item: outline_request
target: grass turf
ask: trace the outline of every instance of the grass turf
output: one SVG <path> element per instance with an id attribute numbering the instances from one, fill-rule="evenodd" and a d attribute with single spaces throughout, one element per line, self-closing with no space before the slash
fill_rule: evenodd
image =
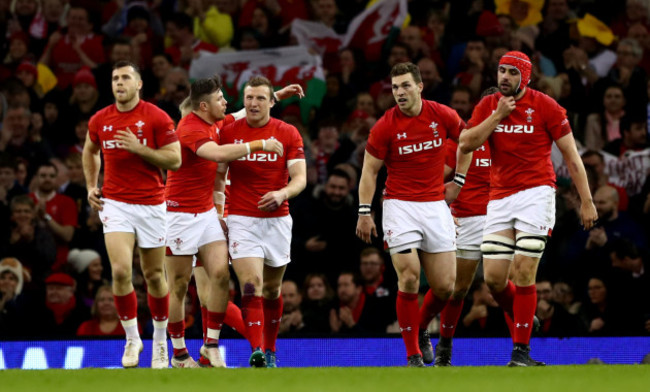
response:
<path id="1" fill-rule="evenodd" d="M 511 391 L 524 392 L 541 391 L 545 392 L 576 391 L 598 392 L 603 391 L 650 391 L 650 367 L 646 365 L 581 365 L 577 366 L 552 366 L 539 368 L 468 367 L 414 369 L 410 368 L 299 368 L 257 369 L 181 369 L 155 370 L 147 369 L 15 370 L 0 371 L 0 386 L 3 391 L 18 391 L 115 392 L 186 391 L 190 392 L 207 391 L 215 392 L 256 390 L 289 392 L 322 391 L 346 392 L 385 391 L 403 392 L 412 391 L 460 391 L 499 392 Z"/>

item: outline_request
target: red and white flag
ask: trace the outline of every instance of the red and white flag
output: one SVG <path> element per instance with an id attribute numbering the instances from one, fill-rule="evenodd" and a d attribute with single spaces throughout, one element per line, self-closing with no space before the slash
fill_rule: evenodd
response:
<path id="1" fill-rule="evenodd" d="M 332 29 L 319 22 L 308 21 L 300 19 L 294 19 L 291 26 L 291 33 L 296 39 L 299 45 L 304 46 L 321 55 L 328 53 L 336 53 L 342 45 L 343 38 Z"/>
<path id="2" fill-rule="evenodd" d="M 380 59 L 383 46 L 388 38 L 393 28 L 400 29 L 407 15 L 407 0 L 380 0 L 365 10 L 351 21 L 344 39 L 342 43 L 342 47 L 350 47 L 362 49 L 367 61 L 376 61 Z"/>

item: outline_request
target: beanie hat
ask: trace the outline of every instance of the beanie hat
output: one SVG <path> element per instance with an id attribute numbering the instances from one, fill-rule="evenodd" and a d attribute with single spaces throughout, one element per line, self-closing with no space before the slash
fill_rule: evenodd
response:
<path id="1" fill-rule="evenodd" d="M 74 77 L 73 82 L 73 88 L 80 84 L 85 83 L 90 85 L 97 89 L 97 85 L 96 80 L 94 76 L 88 67 L 83 67 L 78 70 Z"/>
<path id="2" fill-rule="evenodd" d="M 76 249 L 71 249 L 68 255 L 68 261 L 75 269 L 76 273 L 81 273 L 86 270 L 91 262 L 96 259 L 100 257 L 99 253 L 91 249 L 82 249 L 84 250 Z"/>
<path id="3" fill-rule="evenodd" d="M 19 295 L 22 291 L 24 281 L 22 265 L 18 259 L 9 257 L 1 260 L 0 263 L 0 274 L 6 271 L 10 271 L 12 273 L 16 276 L 18 281 L 15 291 L 15 296 Z"/>

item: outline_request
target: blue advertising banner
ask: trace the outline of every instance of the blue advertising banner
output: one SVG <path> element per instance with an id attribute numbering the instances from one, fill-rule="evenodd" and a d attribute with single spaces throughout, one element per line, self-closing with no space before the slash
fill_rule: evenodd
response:
<path id="1" fill-rule="evenodd" d="M 277 345 L 278 367 L 314 367 L 405 366 L 406 356 L 401 338 L 302 338 L 298 339 L 280 339 Z M 0 369 L 18 368 L 31 369 L 64 368 L 68 369 L 121 367 L 124 340 L 72 340 L 68 341 L 30 341 L 0 342 Z M 532 356 L 551 365 L 584 364 L 590 359 L 597 358 L 608 364 L 638 364 L 650 350 L 650 338 L 644 337 L 628 338 L 572 338 L 568 339 L 536 338 L 531 341 Z M 503 366 L 509 361 L 512 347 L 511 339 L 459 339 L 454 340 L 453 365 L 458 366 Z M 222 355 L 229 367 L 248 367 L 250 348 L 247 341 L 235 339 L 222 339 L 221 344 Z M 141 356 L 140 366 L 149 367 L 151 358 L 151 341 L 145 341 L 145 348 Z M 188 340 L 187 345 L 191 355 L 197 358 L 201 340 Z"/>

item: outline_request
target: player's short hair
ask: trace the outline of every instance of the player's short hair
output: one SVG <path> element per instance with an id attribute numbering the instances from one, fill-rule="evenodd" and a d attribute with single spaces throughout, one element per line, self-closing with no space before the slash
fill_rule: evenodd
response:
<path id="1" fill-rule="evenodd" d="M 499 88 L 495 86 L 494 86 L 486 88 L 481 94 L 480 97 L 481 99 L 485 97 L 496 93 L 499 92 Z M 471 90 L 470 91 L 471 93 Z"/>
<path id="2" fill-rule="evenodd" d="M 245 87 L 253 87 L 266 86 L 269 88 L 269 92 L 270 98 L 273 102 L 274 99 L 273 96 L 273 92 L 274 90 L 273 85 L 269 79 L 265 77 L 261 76 L 255 76 L 251 78 L 250 78 L 246 84 Z"/>
<path id="3" fill-rule="evenodd" d="M 220 90 L 222 86 L 220 76 L 216 75 L 209 78 L 203 78 L 195 80 L 191 85 L 189 94 L 192 110 L 197 110 L 201 102 L 206 102 L 212 94 Z"/>
<path id="4" fill-rule="evenodd" d="M 414 81 L 417 83 L 422 83 L 422 79 L 419 68 L 414 64 L 410 62 L 406 62 L 404 63 L 399 63 L 394 66 L 391 70 L 390 75 L 391 78 L 398 76 L 404 75 L 410 73 L 413 77 Z"/>
<path id="5" fill-rule="evenodd" d="M 141 71 L 138 65 L 133 62 L 125 60 L 120 60 L 113 65 L 112 70 L 114 70 L 125 67 L 131 67 L 138 76 L 140 79 L 141 77 Z"/>

